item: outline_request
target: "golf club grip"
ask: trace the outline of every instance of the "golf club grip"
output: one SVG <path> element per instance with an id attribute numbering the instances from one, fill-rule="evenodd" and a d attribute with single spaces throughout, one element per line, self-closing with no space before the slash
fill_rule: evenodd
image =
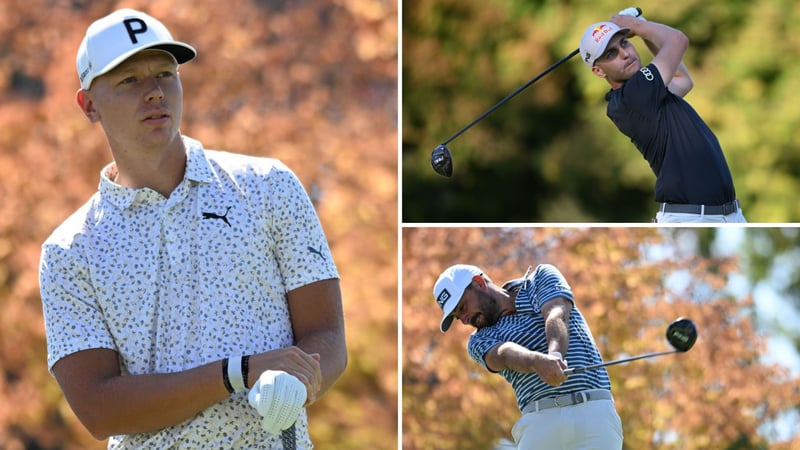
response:
<path id="1" fill-rule="evenodd" d="M 455 139 L 481 120 L 490 114 L 506 102 L 554 69 L 564 62 L 568 60 L 579 53 L 580 49 L 578 48 L 573 51 L 550 66 L 541 73 L 517 89 L 493 106 L 479 116 L 448 139 L 440 144 L 445 146 L 450 142 Z"/>
<path id="2" fill-rule="evenodd" d="M 649 358 L 668 354 L 677 353 L 676 349 L 671 351 L 667 351 L 655 353 L 651 353 L 629 358 L 625 358 L 608 362 L 582 367 L 569 368 L 564 370 L 564 374 L 569 375 L 575 373 L 579 373 L 588 370 L 596 369 L 602 367 L 624 363 L 646 358 Z"/>

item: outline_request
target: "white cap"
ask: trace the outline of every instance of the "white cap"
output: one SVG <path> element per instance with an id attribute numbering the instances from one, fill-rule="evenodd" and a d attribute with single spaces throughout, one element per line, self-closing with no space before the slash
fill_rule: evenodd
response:
<path id="1" fill-rule="evenodd" d="M 179 65 L 196 57 L 196 50 L 186 43 L 175 41 L 165 26 L 158 20 L 142 12 L 131 9 L 120 9 L 92 23 L 88 28 L 78 50 L 76 64 L 82 89 L 88 89 L 95 78 L 108 72 L 134 54 L 146 49 L 157 49 L 166 51 L 173 55 Z"/>
<path id="2" fill-rule="evenodd" d="M 441 332 L 446 332 L 450 327 L 454 318 L 451 314 L 458 304 L 462 296 L 464 291 L 470 284 L 474 276 L 483 274 L 482 270 L 475 266 L 471 265 L 457 264 L 446 269 L 440 275 L 433 289 L 433 294 L 438 304 L 443 311 L 443 317 L 440 326 Z"/>
<path id="3" fill-rule="evenodd" d="M 581 58 L 589 67 L 593 67 L 597 58 L 601 56 L 605 52 L 606 48 L 612 37 L 619 33 L 623 32 L 627 34 L 631 30 L 628 28 L 621 28 L 613 22 L 600 22 L 589 26 L 581 38 L 580 49 L 580 54 Z"/>

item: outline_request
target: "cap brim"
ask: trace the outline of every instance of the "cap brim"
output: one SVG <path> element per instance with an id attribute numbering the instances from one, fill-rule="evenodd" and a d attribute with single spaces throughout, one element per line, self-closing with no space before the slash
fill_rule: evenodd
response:
<path id="1" fill-rule="evenodd" d="M 622 33 L 625 33 L 626 37 L 630 32 L 630 28 L 620 28 L 617 32 L 612 35 L 612 39 L 615 35 Z"/>
<path id="2" fill-rule="evenodd" d="M 175 59 L 178 64 L 182 64 L 191 60 L 196 56 L 196 50 L 191 46 L 182 42 L 172 41 L 167 42 L 157 42 L 150 45 L 134 49 L 119 56 L 111 61 L 93 76 L 92 80 L 96 79 L 101 76 L 106 74 L 129 58 L 138 53 L 147 50 L 161 50 L 171 54 Z"/>
<path id="3" fill-rule="evenodd" d="M 440 332 L 446 332 L 450 328 L 454 319 L 452 313 L 456 308 L 460 302 L 464 292 L 462 291 L 459 295 L 456 301 L 452 302 L 452 306 L 449 306 L 451 302 L 446 303 L 443 312 L 443 316 L 442 320 L 440 324 Z"/>
<path id="4" fill-rule="evenodd" d="M 448 315 L 443 318 L 440 325 L 440 331 L 444 333 L 445 332 L 450 328 L 454 319 L 454 317 L 450 315 Z"/>

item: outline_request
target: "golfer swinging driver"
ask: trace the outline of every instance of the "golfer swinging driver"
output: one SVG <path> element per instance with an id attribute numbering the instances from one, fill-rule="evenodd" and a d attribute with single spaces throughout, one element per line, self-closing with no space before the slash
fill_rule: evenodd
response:
<path id="1" fill-rule="evenodd" d="M 636 8 L 629 8 L 611 17 L 610 21 L 592 24 L 585 30 L 580 45 L 580 57 L 595 75 L 606 80 L 611 87 L 605 98 L 608 102 L 607 115 L 621 132 L 630 138 L 656 175 L 655 199 L 659 206 L 655 222 L 746 222 L 737 199 L 731 174 L 719 143 L 715 135 L 693 108 L 682 98 L 693 88 L 693 82 L 682 59 L 689 44 L 688 38 L 680 31 L 665 25 L 645 20 Z M 640 36 L 654 56 L 650 63 L 644 67 L 635 48 L 629 40 L 634 36 Z"/>
<path id="2" fill-rule="evenodd" d="M 608 450 L 621 449 L 623 438 L 621 421 L 615 409 L 609 378 L 589 328 L 574 301 L 570 286 L 557 268 L 547 264 L 540 265 L 516 282 L 513 291 L 497 285 L 477 266 L 458 264 L 444 270 L 434 285 L 433 295 L 443 312 L 440 330 L 446 333 L 455 319 L 476 328 L 467 345 L 469 355 L 479 364 L 491 372 L 501 374 L 513 388 L 522 416 L 513 427 L 512 434 L 519 449 L 599 449 Z M 599 367 L 566 376 L 567 364 L 561 355 L 568 355 L 570 364 Z"/>

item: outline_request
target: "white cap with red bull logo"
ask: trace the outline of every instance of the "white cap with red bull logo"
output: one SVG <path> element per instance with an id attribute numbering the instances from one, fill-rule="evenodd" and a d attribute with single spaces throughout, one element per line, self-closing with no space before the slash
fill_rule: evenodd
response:
<path id="1" fill-rule="evenodd" d="M 588 27 L 582 37 L 580 45 L 580 54 L 581 58 L 589 67 L 593 67 L 597 59 L 605 52 L 606 48 L 612 37 L 619 33 L 623 32 L 627 34 L 631 30 L 628 28 L 621 28 L 613 22 L 599 22 Z"/>

